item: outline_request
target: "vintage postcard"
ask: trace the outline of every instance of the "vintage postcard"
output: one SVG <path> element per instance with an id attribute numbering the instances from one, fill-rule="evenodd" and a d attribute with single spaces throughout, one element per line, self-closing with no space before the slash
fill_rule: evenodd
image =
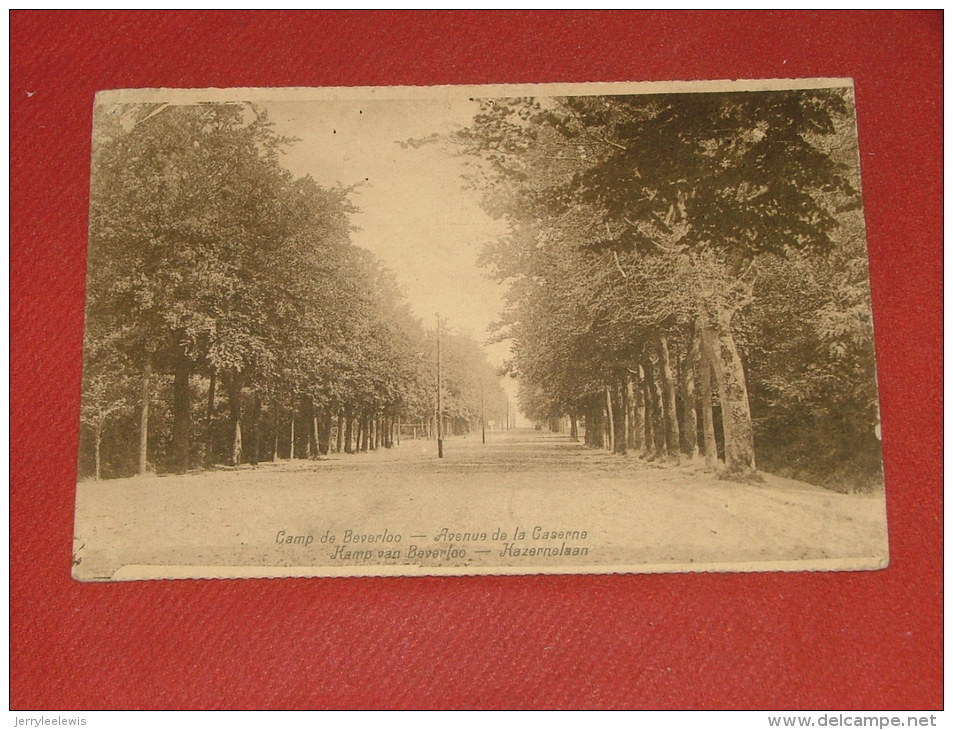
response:
<path id="1" fill-rule="evenodd" d="M 93 111 L 87 293 L 73 573 L 81 581 L 219 577 L 345 576 L 879 569 L 887 565 L 888 548 L 867 256 L 852 81 L 847 78 L 724 82 L 294 89 L 116 90 L 99 93 Z"/>

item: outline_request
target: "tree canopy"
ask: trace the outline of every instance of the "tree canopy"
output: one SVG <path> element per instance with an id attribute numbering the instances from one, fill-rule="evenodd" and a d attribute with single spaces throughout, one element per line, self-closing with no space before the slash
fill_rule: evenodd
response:
<path id="1" fill-rule="evenodd" d="M 177 471 L 220 463 L 236 465 L 284 456 L 298 457 L 392 446 L 402 422 L 432 423 L 434 415 L 433 331 L 414 318 L 394 278 L 369 252 L 351 244 L 351 189 L 322 186 L 309 177 L 296 178 L 282 164 L 282 155 L 296 142 L 275 133 L 265 110 L 249 103 L 194 104 L 122 104 L 96 108 L 91 191 L 81 457 L 81 473 L 114 476 L 155 469 Z M 471 427 L 481 401 L 462 384 L 493 370 L 474 343 L 461 358 L 448 363 L 449 415 L 460 431 Z M 490 387 L 495 404 L 503 394 L 497 381 Z"/>
<path id="2" fill-rule="evenodd" d="M 853 484 L 874 481 L 879 447 L 874 438 L 876 407 L 866 267 L 851 89 L 661 94 L 482 100 L 473 124 L 455 137 L 460 148 L 476 160 L 473 179 L 489 212 L 510 222 L 510 233 L 490 246 L 483 259 L 499 279 L 510 283 L 509 307 L 500 328 L 516 341 L 513 370 L 521 376 L 525 401 L 534 413 L 582 419 L 589 444 L 636 451 L 647 458 L 692 458 L 700 447 L 711 465 L 720 457 L 726 470 L 742 479 L 756 478 L 756 445 L 770 467 L 823 482 L 833 460 L 847 464 L 834 480 Z"/>

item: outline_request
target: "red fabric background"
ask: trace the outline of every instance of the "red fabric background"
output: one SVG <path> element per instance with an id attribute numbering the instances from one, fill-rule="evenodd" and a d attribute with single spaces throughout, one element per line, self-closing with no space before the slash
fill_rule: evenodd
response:
<path id="1" fill-rule="evenodd" d="M 609 12 L 343 12 L 339 13 L 59 12 L 13 11 L 11 20 L 11 704 L 14 709 L 184 708 L 581 708 L 934 709 L 941 706 L 942 242 L 942 12 Z M 297 86 L 806 77 L 851 76 L 856 85 L 879 365 L 892 563 L 888 570 L 872 573 L 195 581 L 84 585 L 70 579 L 70 565 L 82 336 L 91 105 L 96 90 L 123 87 Z"/>

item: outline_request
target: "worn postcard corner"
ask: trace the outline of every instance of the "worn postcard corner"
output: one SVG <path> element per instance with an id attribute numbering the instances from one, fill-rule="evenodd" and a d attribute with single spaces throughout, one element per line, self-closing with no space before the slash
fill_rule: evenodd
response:
<path id="1" fill-rule="evenodd" d="M 867 260 L 852 79 L 301 89 L 113 90 L 99 93 L 94 104 L 86 312 L 73 574 L 81 582 L 189 578 L 873 570 L 887 567 L 888 548 Z"/>

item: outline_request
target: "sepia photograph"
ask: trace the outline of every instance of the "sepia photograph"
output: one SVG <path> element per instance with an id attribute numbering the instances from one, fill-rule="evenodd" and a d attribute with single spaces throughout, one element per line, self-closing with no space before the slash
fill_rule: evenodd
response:
<path id="1" fill-rule="evenodd" d="M 876 570 L 889 563 L 872 314 L 853 84 L 849 78 L 695 82 L 336 88 L 134 89 L 99 92 L 93 108 L 87 284 L 72 577 L 82 581 L 247 577 Z"/>

